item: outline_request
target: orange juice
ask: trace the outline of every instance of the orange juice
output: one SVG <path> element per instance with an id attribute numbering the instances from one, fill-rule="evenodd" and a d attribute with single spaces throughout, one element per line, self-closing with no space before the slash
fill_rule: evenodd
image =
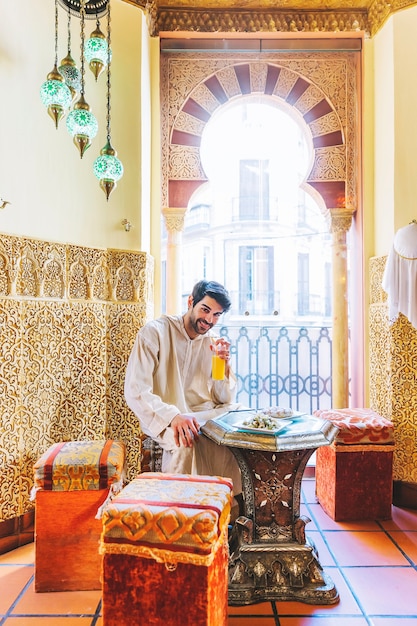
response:
<path id="1" fill-rule="evenodd" d="M 212 378 L 215 380 L 223 380 L 225 376 L 225 360 L 221 358 L 217 355 L 213 354 L 212 357 Z"/>

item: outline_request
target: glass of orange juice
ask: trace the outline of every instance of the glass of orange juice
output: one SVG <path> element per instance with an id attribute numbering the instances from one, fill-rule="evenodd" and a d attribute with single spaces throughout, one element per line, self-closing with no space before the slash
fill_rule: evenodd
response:
<path id="1" fill-rule="evenodd" d="M 212 378 L 215 380 L 223 380 L 225 376 L 225 360 L 216 354 L 212 354 Z"/>

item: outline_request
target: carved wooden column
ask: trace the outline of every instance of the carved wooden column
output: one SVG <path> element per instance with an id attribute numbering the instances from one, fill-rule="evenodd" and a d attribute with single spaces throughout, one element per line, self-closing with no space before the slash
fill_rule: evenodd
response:
<path id="1" fill-rule="evenodd" d="M 184 228 L 184 219 L 187 208 L 171 208 L 167 207 L 162 209 L 168 236 L 167 245 L 166 284 L 166 312 L 169 314 L 177 314 L 181 313 L 181 269 L 182 247 L 182 232 Z"/>
<path id="2" fill-rule="evenodd" d="M 348 208 L 335 208 L 330 210 L 332 239 L 333 299 L 332 313 L 333 317 L 332 364 L 332 408 L 345 408 L 349 406 L 349 363 L 348 340 L 348 282 L 346 234 L 352 223 L 353 210 Z"/>

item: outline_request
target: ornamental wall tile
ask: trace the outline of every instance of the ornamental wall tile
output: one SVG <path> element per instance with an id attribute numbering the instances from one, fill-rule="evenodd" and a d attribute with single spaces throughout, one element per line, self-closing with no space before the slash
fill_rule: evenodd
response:
<path id="1" fill-rule="evenodd" d="M 175 121 L 175 129 L 180 131 L 187 132 L 200 137 L 205 126 L 204 122 L 189 114 L 181 110 Z"/>
<path id="2" fill-rule="evenodd" d="M 216 98 L 213 94 L 207 87 L 203 82 L 192 91 L 191 96 L 193 100 L 194 100 L 210 114 L 214 113 L 220 105 L 219 101 Z"/>
<path id="3" fill-rule="evenodd" d="M 0 348 L 0 396 L 1 400 L 0 423 L 0 519 L 14 517 L 20 514 L 19 481 L 20 475 L 23 430 L 19 419 L 21 368 L 21 326 L 20 303 L 12 300 L 0 299 L 0 331 L 1 335 Z"/>
<path id="4" fill-rule="evenodd" d="M 265 93 L 265 89 L 267 76 L 267 71 L 268 67 L 266 63 L 257 63 L 255 62 L 250 64 L 250 71 L 251 93 L 256 94 Z"/>
<path id="5" fill-rule="evenodd" d="M 206 177 L 201 164 L 200 152 L 198 147 L 172 145 L 170 151 L 170 159 L 169 161 L 170 173 L 171 180 L 205 179 Z"/>
<path id="6" fill-rule="evenodd" d="M 312 169 L 309 175 L 309 180 L 312 181 L 344 180 L 346 168 L 346 151 L 345 146 L 329 146 L 331 147 L 320 148 L 316 150 L 316 158 Z"/>
<path id="7" fill-rule="evenodd" d="M 340 129 L 340 121 L 336 113 L 333 111 L 323 116 L 318 119 L 318 120 L 311 122 L 309 126 L 313 137 L 315 137 L 331 133 L 336 131 Z"/>
<path id="8" fill-rule="evenodd" d="M 371 407 L 385 417 L 393 421 L 395 442 L 393 473 L 394 480 L 417 483 L 417 380 L 415 375 L 417 358 L 417 331 L 402 313 L 393 324 L 389 323 L 387 299 L 381 286 L 382 278 L 387 256 L 371 258 L 370 262 L 371 290 L 373 301 L 369 308 L 370 401 Z"/>
<path id="9" fill-rule="evenodd" d="M 138 421 L 125 404 L 123 392 L 125 367 L 137 330 L 153 316 L 153 259 L 145 253 L 128 251 L 93 249 L 8 236 L 0 236 L 0 417 L 0 521 L 17 517 L 34 508 L 30 496 L 33 483 L 33 464 L 51 444 L 61 441 L 101 439 L 112 436 L 125 442 L 128 450 L 127 473 L 132 478 L 140 465 L 140 442 Z"/>
<path id="10" fill-rule="evenodd" d="M 226 67 L 219 70 L 217 74 L 217 77 L 227 96 L 229 100 L 241 94 L 239 84 L 233 67 Z"/>
<path id="11" fill-rule="evenodd" d="M 299 112 L 303 115 L 309 111 L 315 106 L 323 100 L 323 92 L 314 85 L 310 85 L 301 96 L 297 101 L 296 106 Z M 337 129 L 338 129 L 340 125 L 338 122 Z"/>

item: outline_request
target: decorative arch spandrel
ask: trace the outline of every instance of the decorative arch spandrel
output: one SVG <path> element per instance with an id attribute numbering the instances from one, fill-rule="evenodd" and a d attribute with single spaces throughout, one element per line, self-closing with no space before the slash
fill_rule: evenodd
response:
<path id="1" fill-rule="evenodd" d="M 207 180 L 200 158 L 201 137 L 207 123 L 220 108 L 249 97 L 260 97 L 285 108 L 300 118 L 311 138 L 314 156 L 312 167 L 306 182 L 322 197 L 327 208 L 357 207 L 360 169 L 359 148 L 360 125 L 359 112 L 359 70 L 360 52 L 322 53 L 273 53 L 265 55 L 231 54 L 171 53 L 161 58 L 162 206 L 186 206 L 193 192 Z"/>

